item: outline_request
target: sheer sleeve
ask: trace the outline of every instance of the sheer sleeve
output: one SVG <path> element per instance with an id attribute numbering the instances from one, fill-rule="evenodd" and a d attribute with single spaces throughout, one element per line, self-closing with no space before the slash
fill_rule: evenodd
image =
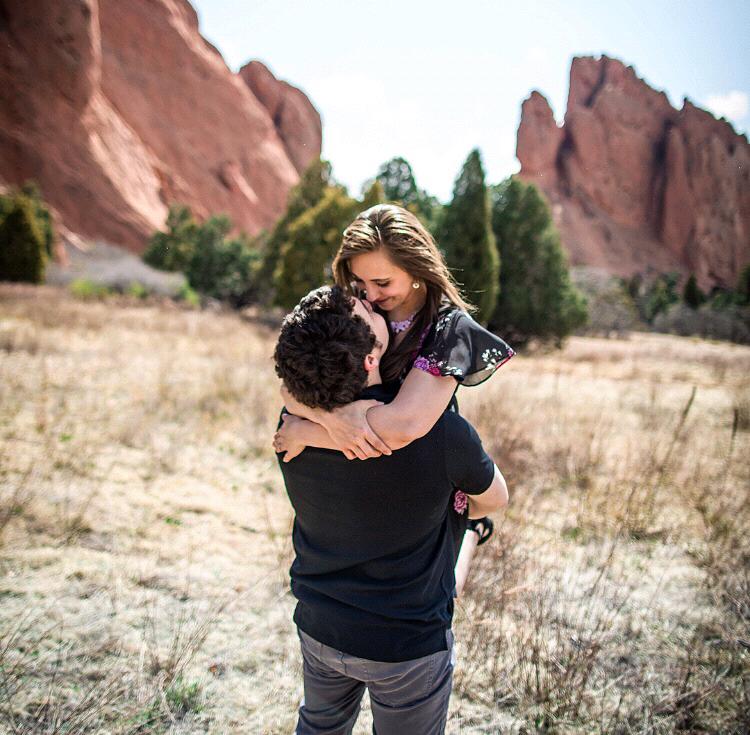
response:
<path id="1" fill-rule="evenodd" d="M 427 335 L 413 364 L 415 368 L 440 376 L 454 376 L 462 385 L 471 386 L 481 384 L 516 353 L 501 337 L 490 332 L 480 325 L 466 312 L 455 307 L 440 314 L 434 326 Z"/>

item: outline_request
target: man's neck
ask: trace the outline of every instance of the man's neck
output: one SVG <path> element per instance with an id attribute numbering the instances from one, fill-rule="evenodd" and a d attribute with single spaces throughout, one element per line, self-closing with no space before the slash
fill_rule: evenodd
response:
<path id="1" fill-rule="evenodd" d="M 368 380 L 366 386 L 367 388 L 382 384 L 382 380 L 379 369 L 380 368 L 376 368 L 368 372 Z"/>

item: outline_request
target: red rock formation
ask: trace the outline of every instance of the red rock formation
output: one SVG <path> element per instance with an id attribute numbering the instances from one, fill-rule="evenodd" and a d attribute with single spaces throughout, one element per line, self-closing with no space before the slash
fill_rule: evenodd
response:
<path id="1" fill-rule="evenodd" d="M 141 252 L 149 234 L 162 225 L 172 202 L 188 203 L 199 216 L 226 211 L 238 227 L 252 233 L 271 225 L 284 209 L 289 188 L 298 181 L 300 169 L 320 154 L 320 123 L 308 102 L 307 114 L 285 125 L 290 142 L 282 138 L 268 110 L 242 80 L 227 67 L 218 51 L 200 36 L 197 15 L 186 0 L 36 0 L 5 0 L 0 7 L 0 177 L 9 184 L 35 178 L 65 227 L 84 236 L 103 239 Z M 302 110 L 299 90 L 295 104 Z"/>
<path id="2" fill-rule="evenodd" d="M 740 269 L 750 261 L 750 146 L 745 136 L 736 134 L 729 124 L 685 101 L 681 111 L 673 109 L 664 93 L 654 90 L 620 61 L 605 56 L 574 58 L 571 68 L 568 103 L 563 126 L 558 128 L 546 99 L 536 91 L 523 103 L 516 151 L 522 167 L 519 177 L 538 184 L 551 201 L 553 214 L 574 265 L 593 265 L 623 276 L 649 269 L 694 272 L 704 290 L 714 285 L 734 286 Z"/>
<path id="3" fill-rule="evenodd" d="M 304 171 L 311 159 L 310 151 L 314 151 L 316 157 L 320 153 L 322 145 L 322 127 L 320 115 L 303 92 L 299 89 L 283 81 L 277 80 L 265 65 L 256 60 L 250 62 L 240 69 L 239 75 L 252 91 L 256 97 L 267 109 L 285 146 L 286 151 L 300 174 Z"/>

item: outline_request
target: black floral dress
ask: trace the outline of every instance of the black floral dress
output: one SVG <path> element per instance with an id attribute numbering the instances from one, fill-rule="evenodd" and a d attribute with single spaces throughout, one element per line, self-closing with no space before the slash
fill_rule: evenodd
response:
<path id="1" fill-rule="evenodd" d="M 481 326 L 466 312 L 448 302 L 444 302 L 439 311 L 436 320 L 421 336 L 420 346 L 414 355 L 414 361 L 402 371 L 398 382 L 402 383 L 411 368 L 416 368 L 437 376 L 454 376 L 460 385 L 469 386 L 479 385 L 493 375 L 495 371 L 516 353 L 504 340 Z M 456 488 L 451 498 L 449 512 L 450 527 L 454 542 L 454 562 L 457 558 L 468 521 L 468 498 L 460 489 Z M 447 409 L 459 412 L 455 392 Z"/>

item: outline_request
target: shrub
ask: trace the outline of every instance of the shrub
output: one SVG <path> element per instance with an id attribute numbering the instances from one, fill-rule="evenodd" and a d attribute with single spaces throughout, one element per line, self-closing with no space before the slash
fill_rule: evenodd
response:
<path id="1" fill-rule="evenodd" d="M 696 309 L 680 303 L 671 305 L 669 309 L 658 314 L 653 321 L 653 327 L 656 331 L 676 334 L 684 336 L 699 336 L 707 338 L 732 341 L 743 344 L 750 344 L 750 307 L 729 306 L 719 310 L 706 304 Z"/>
<path id="2" fill-rule="evenodd" d="M 226 216 L 214 216 L 198 228 L 198 233 L 194 252 L 190 261 L 186 274 L 191 287 L 200 292 L 212 297 L 230 302 L 234 306 L 242 306 L 252 300 L 256 272 L 260 264 L 260 255 L 252 246 L 250 241 L 245 235 L 232 239 L 225 239 L 232 225 Z"/>
<path id="3" fill-rule="evenodd" d="M 697 285 L 697 281 L 695 275 L 691 274 L 686 283 L 683 292 L 683 300 L 691 309 L 697 309 L 700 305 L 706 301 L 706 296 Z"/>
<path id="4" fill-rule="evenodd" d="M 50 212 L 43 200 L 40 188 L 35 182 L 30 180 L 23 184 L 20 191 L 31 200 L 37 222 L 38 222 L 42 233 L 45 250 L 48 257 L 53 257 L 54 236 L 55 237 L 52 219 Z"/>
<path id="5" fill-rule="evenodd" d="M 149 295 L 149 290 L 142 284 L 136 281 L 132 281 L 129 285 L 126 292 L 130 296 L 139 299 L 146 299 Z"/>
<path id="6" fill-rule="evenodd" d="M 43 282 L 45 273 L 47 258 L 43 225 L 36 217 L 36 203 L 28 196 L 20 192 L 12 192 L 9 197 L 1 197 L 2 203 L 0 218 L 0 280 L 37 283 Z"/>
<path id="7" fill-rule="evenodd" d="M 200 298 L 198 293 L 187 284 L 184 284 L 178 292 L 176 296 L 177 300 L 183 301 L 191 306 L 196 307 L 200 305 Z"/>
<path id="8" fill-rule="evenodd" d="M 169 212 L 166 231 L 154 234 L 142 259 L 150 265 L 163 270 L 185 272 L 191 290 L 186 299 L 197 304 L 196 291 L 217 299 L 228 301 L 235 306 L 242 306 L 256 297 L 257 274 L 260 266 L 260 255 L 253 241 L 245 233 L 231 239 L 227 237 L 232 227 L 230 219 L 224 215 L 213 216 L 201 224 L 194 219 L 189 208 L 181 205 L 174 205 Z"/>
<path id="9" fill-rule="evenodd" d="M 187 272 L 191 260 L 195 250 L 199 227 L 188 207 L 183 205 L 174 205 L 170 208 L 166 223 L 166 232 L 156 232 L 151 238 L 147 249 L 142 256 L 145 263 L 161 270 Z"/>
<path id="10" fill-rule="evenodd" d="M 80 278 L 71 282 L 69 286 L 70 291 L 74 297 L 85 300 L 99 299 L 109 294 L 110 290 L 106 287 L 98 284 L 88 279 Z"/>

